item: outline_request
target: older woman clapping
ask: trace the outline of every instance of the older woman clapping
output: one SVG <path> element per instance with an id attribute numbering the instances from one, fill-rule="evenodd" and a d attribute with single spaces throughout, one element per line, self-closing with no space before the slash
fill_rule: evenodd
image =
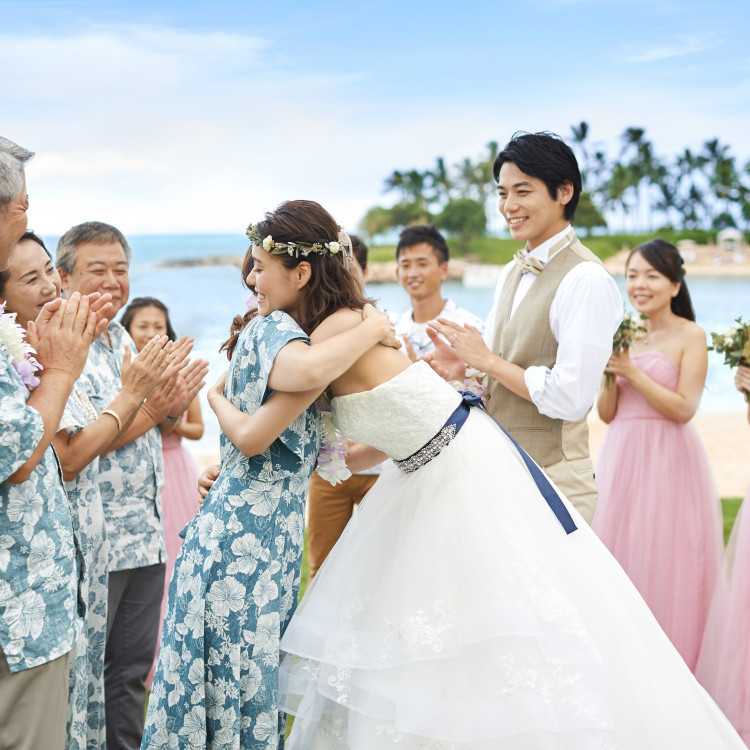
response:
<path id="1" fill-rule="evenodd" d="M 127 353 L 122 363 L 122 390 L 99 416 L 82 390 L 76 384 L 68 401 L 54 444 L 63 472 L 78 550 L 83 555 L 85 576 L 80 587 L 86 609 L 84 633 L 79 637 L 70 666 L 68 733 L 69 745 L 83 747 L 103 747 L 105 742 L 104 696 L 103 671 L 107 616 L 108 553 L 98 478 L 98 457 L 107 453 L 113 443 L 133 419 L 144 399 L 158 383 L 178 370 L 187 352 L 179 350 L 170 351 L 167 336 L 153 337 L 136 358 Z M 17 314 L 16 321 L 25 327 L 34 320 L 46 303 L 60 296 L 60 277 L 41 239 L 32 232 L 26 232 L 11 251 L 8 270 L 0 273 L 0 299 L 4 299 L 6 310 Z"/>

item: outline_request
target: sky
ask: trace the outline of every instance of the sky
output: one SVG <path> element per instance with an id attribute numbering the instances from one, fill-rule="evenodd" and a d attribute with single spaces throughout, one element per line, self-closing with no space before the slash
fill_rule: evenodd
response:
<path id="1" fill-rule="evenodd" d="M 31 226 L 43 234 L 57 234 L 84 220 L 104 220 L 131 234 L 242 233 L 247 225 L 288 197 L 317 199 L 350 231 L 372 205 L 391 205 L 397 196 L 383 192 L 385 178 L 396 169 L 427 169 L 442 155 L 449 164 L 481 154 L 489 141 L 506 142 L 516 130 L 549 130 L 569 138 L 571 125 L 588 121 L 591 140 L 616 155 L 620 133 L 628 126 L 644 127 L 658 154 L 671 155 L 718 136 L 743 165 L 750 157 L 750 4 L 744 0 L 660 0 L 476 0 L 463 3 L 421 0 L 256 2 L 252 0 L 180 1 L 0 0 L 0 133 L 38 153 L 27 169 Z"/>

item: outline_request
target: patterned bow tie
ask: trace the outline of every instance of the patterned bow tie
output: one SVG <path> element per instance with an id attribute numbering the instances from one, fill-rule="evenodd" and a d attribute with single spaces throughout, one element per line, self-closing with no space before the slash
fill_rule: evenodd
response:
<path id="1" fill-rule="evenodd" d="M 521 268 L 522 274 L 531 273 L 536 276 L 537 276 L 541 273 L 545 266 L 543 262 L 536 257 L 528 255 L 527 250 L 519 250 L 514 257 L 515 261 Z"/>

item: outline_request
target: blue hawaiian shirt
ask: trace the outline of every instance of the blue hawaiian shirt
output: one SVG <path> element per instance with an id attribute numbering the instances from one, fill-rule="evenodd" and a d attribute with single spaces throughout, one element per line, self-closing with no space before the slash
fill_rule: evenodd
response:
<path id="1" fill-rule="evenodd" d="M 5 354 L 0 349 L 0 575 L 0 644 L 12 674 L 54 660 L 70 651 L 82 626 L 83 606 L 78 597 L 79 576 L 83 573 L 74 541 L 71 516 L 56 456 L 52 447 L 48 448 L 27 480 L 17 485 L 5 481 L 29 459 L 44 434 L 44 425 L 40 414 L 26 403 L 28 391 Z"/>
<path id="2" fill-rule="evenodd" d="M 109 548 L 109 572 L 148 566 L 166 561 L 166 551 L 161 518 L 162 514 L 161 497 L 163 482 L 163 468 L 161 434 L 156 426 L 145 434 L 99 459 L 99 482 Z M 108 326 L 109 344 L 103 334 L 92 343 L 84 371 L 78 382 L 99 415 L 122 389 L 121 367 L 126 345 L 135 356 L 137 349 L 121 323 L 113 321 Z"/>
<path id="3" fill-rule="evenodd" d="M 68 699 L 67 750 L 100 750 L 106 747 L 106 732 L 104 690 L 104 661 L 106 637 L 108 593 L 108 550 L 98 478 L 98 457 L 84 467 L 73 480 L 65 482 L 75 535 L 84 556 L 86 573 L 81 590 L 87 609 L 83 632 L 76 642 L 75 659 L 71 659 Z M 78 383 L 68 400 L 59 428 L 73 435 L 85 428 L 96 419 L 96 412 Z"/>

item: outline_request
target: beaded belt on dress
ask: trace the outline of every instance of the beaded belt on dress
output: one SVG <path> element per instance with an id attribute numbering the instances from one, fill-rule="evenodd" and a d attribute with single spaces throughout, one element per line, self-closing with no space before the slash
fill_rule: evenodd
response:
<path id="1" fill-rule="evenodd" d="M 452 442 L 466 421 L 471 407 L 476 406 L 483 409 L 481 398 L 472 392 L 461 392 L 462 402 L 454 411 L 440 430 L 430 441 L 417 451 L 403 460 L 393 460 L 397 467 L 405 473 L 411 473 L 422 467 L 442 452 L 444 448 Z M 565 505 L 546 476 L 531 458 L 497 421 L 493 420 L 519 452 L 542 496 L 568 535 L 578 528 Z"/>
<path id="2" fill-rule="evenodd" d="M 405 473 L 411 473 L 419 469 L 441 453 L 444 448 L 455 438 L 468 417 L 470 404 L 466 401 L 466 396 L 462 393 L 464 399 L 449 417 L 444 425 L 435 436 L 428 441 L 424 446 L 408 457 L 402 460 L 393 459 L 397 467 Z"/>

